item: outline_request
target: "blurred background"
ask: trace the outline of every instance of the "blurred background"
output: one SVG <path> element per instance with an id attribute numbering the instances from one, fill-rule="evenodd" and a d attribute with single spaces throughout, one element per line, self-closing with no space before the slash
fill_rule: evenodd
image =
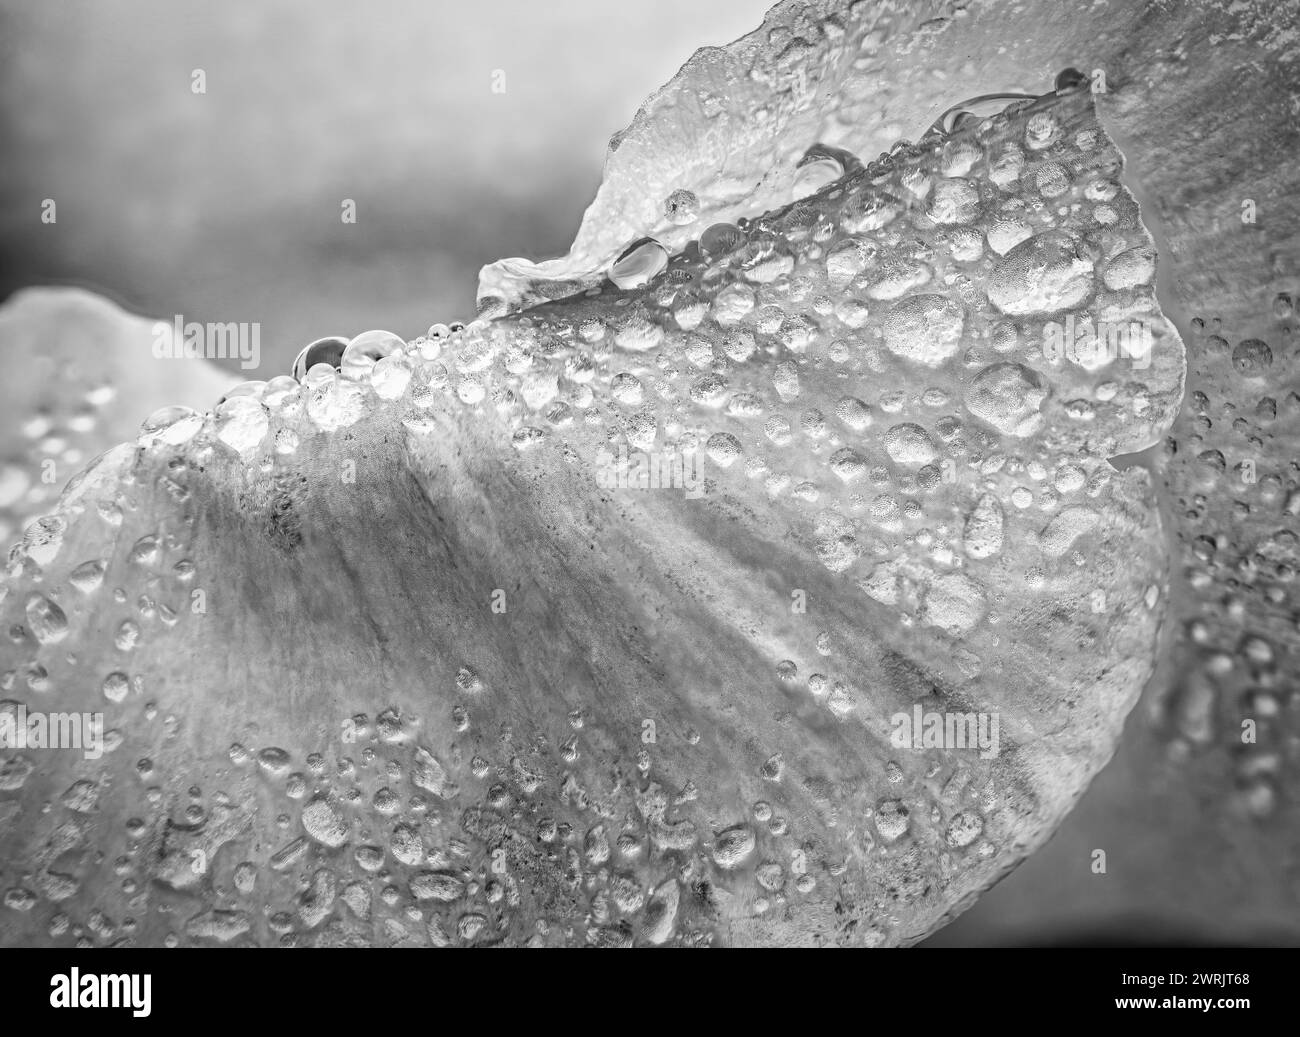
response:
<path id="1" fill-rule="evenodd" d="M 698 46 L 725 44 L 760 25 L 768 0 L 729 0 L 723 5 L 674 0 L 631 6 L 580 0 L 549 4 L 512 0 L 474 2 L 237 0 L 218 4 L 196 0 L 0 0 L 0 299 L 24 285 L 77 283 L 106 295 L 139 314 L 197 321 L 261 322 L 264 379 L 288 369 L 299 348 L 314 338 L 381 327 L 411 338 L 435 322 L 472 319 L 479 268 L 504 256 L 544 258 L 566 252 L 600 180 L 608 138 L 629 123 L 643 99 L 670 79 Z M 55 200 L 57 223 L 40 221 L 44 200 Z M 343 200 L 355 201 L 356 224 L 341 222 Z"/>

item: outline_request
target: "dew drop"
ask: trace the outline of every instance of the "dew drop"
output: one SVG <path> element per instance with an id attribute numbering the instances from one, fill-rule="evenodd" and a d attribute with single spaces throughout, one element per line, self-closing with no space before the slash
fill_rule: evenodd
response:
<path id="1" fill-rule="evenodd" d="M 142 424 L 137 442 L 142 446 L 158 443 L 173 446 L 179 446 L 189 441 L 203 426 L 203 416 L 191 408 L 182 406 L 167 406 L 154 411 Z"/>
<path id="2" fill-rule="evenodd" d="M 704 231 L 699 240 L 700 251 L 706 256 L 715 258 L 730 253 L 743 245 L 746 239 L 744 234 L 738 227 L 728 223 L 718 223 L 711 226 Z"/>
<path id="3" fill-rule="evenodd" d="M 634 243 L 610 266 L 608 274 L 610 280 L 620 289 L 631 290 L 645 285 L 660 273 L 667 265 L 667 253 L 663 246 L 653 239 L 646 238 Z"/>
<path id="4" fill-rule="evenodd" d="M 400 354 L 405 346 L 404 339 L 390 332 L 382 330 L 371 330 L 354 337 L 346 346 L 338 362 L 342 375 L 346 378 L 357 380 L 368 377 L 377 361 L 394 354 Z"/>
<path id="5" fill-rule="evenodd" d="M 333 335 L 315 340 L 301 350 L 294 362 L 292 375 L 301 382 L 314 367 L 325 364 L 331 371 L 340 365 L 344 352 L 349 344 L 348 340 Z"/>
<path id="6" fill-rule="evenodd" d="M 668 196 L 664 204 L 664 212 L 667 219 L 675 225 L 682 226 L 690 224 L 698 218 L 699 212 L 699 202 L 697 196 L 689 190 L 683 189 L 676 189 Z"/>
<path id="7" fill-rule="evenodd" d="M 33 594 L 28 598 L 25 609 L 28 627 L 37 641 L 43 644 L 55 643 L 62 640 L 68 633 L 68 622 L 65 614 L 59 606 L 42 594 Z"/>

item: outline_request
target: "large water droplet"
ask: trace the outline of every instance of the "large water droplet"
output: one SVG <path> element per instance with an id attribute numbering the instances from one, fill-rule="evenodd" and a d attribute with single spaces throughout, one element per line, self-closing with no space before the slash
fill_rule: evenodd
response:
<path id="1" fill-rule="evenodd" d="M 728 223 L 719 223 L 711 226 L 704 231 L 699 240 L 699 247 L 702 253 L 709 257 L 717 257 L 732 252 L 744 244 L 746 239 L 744 233 L 737 227 Z"/>
<path id="2" fill-rule="evenodd" d="M 412 370 L 408 362 L 400 356 L 391 355 L 380 358 L 375 364 L 370 374 L 371 385 L 379 397 L 388 400 L 398 399 L 404 394 L 412 378 Z"/>
<path id="3" fill-rule="evenodd" d="M 791 198 L 796 200 L 811 196 L 841 178 L 845 171 L 840 161 L 832 155 L 821 154 L 805 158 L 796 169 L 791 190 Z"/>
<path id="4" fill-rule="evenodd" d="M 1047 388 L 1040 374 L 1023 365 L 1011 363 L 999 363 L 985 368 L 973 381 L 966 394 L 966 406 L 971 413 L 1009 436 L 1026 437 L 1038 432 L 1043 420 L 1039 408 L 1047 394 Z"/>
<path id="5" fill-rule="evenodd" d="M 182 406 L 167 406 L 154 411 L 142 424 L 137 442 L 142 446 L 158 443 L 174 446 L 182 445 L 194 437 L 203 426 L 203 416 L 191 408 Z"/>
<path id="6" fill-rule="evenodd" d="M 699 202 L 697 196 L 689 190 L 683 189 L 676 189 L 665 199 L 664 208 L 666 218 L 672 223 L 679 226 L 686 225 L 695 221 L 699 214 Z"/>
<path id="7" fill-rule="evenodd" d="M 217 408 L 217 437 L 224 443 L 242 455 L 255 450 L 269 432 L 269 418 L 266 410 L 260 402 L 250 397 L 240 396 L 228 400 Z"/>
<path id="8" fill-rule="evenodd" d="M 608 277 L 619 289 L 628 290 L 644 286 L 663 270 L 667 262 L 667 252 L 657 241 L 647 238 L 633 244 L 610 266 Z"/>
<path id="9" fill-rule="evenodd" d="M 326 364 L 331 368 L 337 368 L 341 362 L 343 354 L 349 343 L 348 340 L 335 336 L 330 336 L 315 340 L 302 349 L 295 360 L 293 367 L 293 376 L 300 381 L 317 364 Z"/>
<path id="10" fill-rule="evenodd" d="M 405 346 L 405 341 L 393 333 L 382 330 L 371 330 L 354 337 L 348 344 L 340 357 L 339 364 L 342 375 L 346 378 L 357 380 L 367 377 L 377 361 L 392 354 L 401 352 Z"/>
<path id="11" fill-rule="evenodd" d="M 885 345 L 894 354 L 906 360 L 931 366 L 938 366 L 958 351 L 964 326 L 964 311 L 960 304 L 940 295 L 926 294 L 909 298 L 895 305 L 885 319 L 883 332 Z"/>
<path id="12" fill-rule="evenodd" d="M 59 606 L 42 594 L 33 594 L 28 598 L 25 609 L 28 627 L 37 641 L 43 644 L 55 643 L 63 639 L 68 634 L 68 622 L 65 614 Z"/>

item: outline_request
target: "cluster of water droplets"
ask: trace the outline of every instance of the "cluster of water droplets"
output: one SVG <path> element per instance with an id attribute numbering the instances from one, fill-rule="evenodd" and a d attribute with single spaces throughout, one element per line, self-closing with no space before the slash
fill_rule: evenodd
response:
<path id="1" fill-rule="evenodd" d="M 1113 486 L 1107 455 L 1148 433 L 1179 387 L 1164 368 L 1124 368 L 1120 359 L 1055 360 L 1043 347 L 1042 323 L 1071 314 L 1117 321 L 1155 313 L 1149 243 L 1118 180 L 1120 162 L 1068 82 L 1059 97 L 1019 100 L 1003 113 L 957 120 L 866 165 L 838 149 L 818 145 L 799 163 L 789 207 L 754 219 L 707 226 L 675 256 L 650 239 L 629 243 L 599 288 L 501 320 L 435 326 L 411 342 L 384 330 L 315 341 L 302 350 L 290 374 L 234 386 L 209 413 L 163 407 L 143 423 L 137 446 L 167 461 L 166 492 L 184 506 L 193 469 L 220 450 L 270 479 L 292 472 L 305 442 L 389 414 L 413 437 L 437 435 L 462 417 L 498 430 L 521 453 L 553 447 L 570 466 L 592 471 L 622 448 L 705 462 L 709 495 L 746 501 L 772 541 L 799 544 L 828 579 L 904 632 L 923 627 L 968 690 L 1018 662 L 1004 632 L 1026 600 L 1059 637 L 1097 637 L 1117 608 L 1156 609 L 1158 588 L 1127 586 L 1121 560 L 1099 563 L 1087 543 L 1113 526 L 1137 540 L 1141 509 Z M 578 779 L 588 719 L 576 712 L 561 744 L 512 738 L 503 726 L 470 760 L 433 752 L 415 720 L 394 711 L 350 719 L 348 742 L 302 759 L 250 737 L 232 745 L 221 792 L 193 789 L 175 812 L 151 756 L 136 763 L 150 815 L 128 823 L 118 871 L 128 896 L 149 882 L 181 895 L 202 887 L 211 897 L 168 941 L 365 941 L 475 944 L 532 926 L 531 942 L 706 943 L 726 920 L 773 917 L 864 863 L 901 903 L 922 901 L 933 880 L 991 864 L 1030 809 L 1021 776 L 993 761 L 876 747 L 880 772 L 836 806 L 817 788 L 818 824 L 787 811 L 803 763 L 776 751 L 753 767 L 765 797 L 705 820 L 694 807 L 709 774 L 669 784 L 650 745 L 640 747 L 615 791 L 601 798 Z M 176 621 L 196 577 L 180 534 L 162 529 L 133 543 L 125 561 L 146 577 L 134 603 L 123 585 L 104 590 L 110 559 L 89 559 L 71 571 L 68 591 L 46 586 L 27 595 L 19 640 L 43 659 L 90 610 L 75 598 L 110 594 L 121 611 L 110 631 L 120 664 L 102 675 L 100 694 L 111 709 L 145 702 L 150 689 L 129 660 Z M 849 626 L 786 632 L 771 673 L 820 724 L 861 724 L 860 736 L 880 740 Z M 455 671 L 451 730 L 465 734 L 492 691 L 469 664 Z M 33 527 L 14 564 L 34 574 L 57 556 L 67 520 L 55 514 Z M 246 845 L 254 821 L 247 802 L 273 802 L 272 852 L 235 859 L 222 847 Z M 585 928 L 523 915 L 537 889 L 559 899 L 580 896 Z M 60 887 L 51 856 L 5 894 L 20 907 Z M 50 928 L 104 940 L 127 924 L 59 914 Z M 693 224 L 699 199 L 676 190 L 663 203 L 673 224 Z M 3 678 L 40 694 L 52 676 L 38 661 Z M 846 812 L 843 845 L 814 846 L 820 822 Z M 1238 371 L 1256 370 L 1268 351 L 1252 341 L 1233 352 Z M 98 792 L 75 785 L 64 798 L 74 813 Z M 22 764 L 7 763 L 4 781 L 22 787 Z M 59 853 L 86 841 L 74 824 Z M 913 680 L 891 657 L 895 680 Z"/>
<path id="2" fill-rule="evenodd" d="M 33 515 L 48 509 L 56 498 L 65 480 L 49 477 L 51 473 L 74 471 L 90 459 L 85 446 L 103 425 L 103 410 L 116 397 L 116 390 L 110 383 L 87 385 L 83 392 L 70 394 L 71 406 L 56 408 L 42 405 L 19 426 L 14 457 L 0 459 L 0 541 L 8 541 L 13 533 L 26 529 Z M 74 366 L 69 363 L 68 368 L 51 372 L 52 379 L 63 385 L 75 385 L 81 380 Z M 22 459 L 37 458 L 35 470 Z"/>
<path id="3" fill-rule="evenodd" d="M 1178 634 L 1185 668 L 1173 676 L 1171 690 L 1154 701 L 1156 717 L 1175 762 L 1218 748 L 1225 754 L 1236 786 L 1230 805 L 1244 818 L 1271 819 L 1300 763 L 1300 697 L 1293 688 L 1291 648 L 1300 629 L 1294 587 L 1300 568 L 1300 394 L 1296 390 L 1295 306 L 1291 292 L 1278 292 L 1252 333 L 1234 332 L 1216 317 L 1196 316 L 1189 321 L 1199 363 L 1189 374 L 1187 400 L 1173 433 L 1164 444 L 1162 460 L 1172 505 L 1179 510 L 1179 556 L 1186 617 Z"/>

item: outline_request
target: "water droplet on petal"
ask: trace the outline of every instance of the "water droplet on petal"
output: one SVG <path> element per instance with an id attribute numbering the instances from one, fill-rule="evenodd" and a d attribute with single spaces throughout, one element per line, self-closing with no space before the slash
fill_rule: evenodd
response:
<path id="1" fill-rule="evenodd" d="M 830 155 L 821 155 L 801 163 L 795 172 L 791 193 L 792 200 L 797 200 L 811 196 L 842 177 L 845 171 L 841 163 Z"/>
<path id="2" fill-rule="evenodd" d="M 717 257 L 732 252 L 745 243 L 746 239 L 744 233 L 737 227 L 728 223 L 719 223 L 711 226 L 704 231 L 699 240 L 699 247 L 702 253 L 709 257 Z"/>
<path id="3" fill-rule="evenodd" d="M 314 367 L 319 364 L 326 364 L 331 368 L 337 368 L 348 345 L 348 340 L 335 336 L 330 336 L 315 340 L 302 349 L 295 360 L 293 367 L 293 376 L 300 381 Z"/>
<path id="4" fill-rule="evenodd" d="M 371 384 L 377 395 L 386 400 L 394 400 L 400 398 L 405 392 L 411 380 L 412 370 L 406 360 L 399 356 L 390 355 L 381 358 L 375 363 L 370 374 Z"/>
<path id="5" fill-rule="evenodd" d="M 26 605 L 26 615 L 28 627 L 39 643 L 45 644 L 54 643 L 63 639 L 68 633 L 68 622 L 65 614 L 59 606 L 42 594 L 33 594 L 28 599 Z"/>
<path id="6" fill-rule="evenodd" d="M 141 447 L 154 443 L 160 443 L 172 446 L 179 446 L 189 441 L 203 426 L 203 416 L 191 408 L 182 406 L 169 406 L 155 410 L 142 424 L 137 442 Z"/>
<path id="7" fill-rule="evenodd" d="M 354 337 L 348 344 L 341 355 L 339 365 L 343 377 L 356 380 L 367 377 L 377 361 L 395 353 L 401 353 L 405 346 L 405 341 L 393 333 L 382 330 L 371 330 Z"/>
<path id="8" fill-rule="evenodd" d="M 228 400 L 217 408 L 217 438 L 240 454 L 248 453 L 257 448 L 269 431 L 269 418 L 266 410 L 260 402 L 250 397 L 242 396 Z"/>
<path id="9" fill-rule="evenodd" d="M 664 269 L 667 263 L 667 252 L 657 241 L 647 238 L 634 243 L 609 268 L 609 278 L 619 289 L 628 290 L 640 287 L 648 283 Z"/>
<path id="10" fill-rule="evenodd" d="M 666 218 L 672 223 L 679 226 L 686 225 L 695 221 L 699 214 L 699 202 L 697 196 L 691 191 L 684 189 L 677 189 L 672 192 L 665 201 L 664 208 Z"/>

